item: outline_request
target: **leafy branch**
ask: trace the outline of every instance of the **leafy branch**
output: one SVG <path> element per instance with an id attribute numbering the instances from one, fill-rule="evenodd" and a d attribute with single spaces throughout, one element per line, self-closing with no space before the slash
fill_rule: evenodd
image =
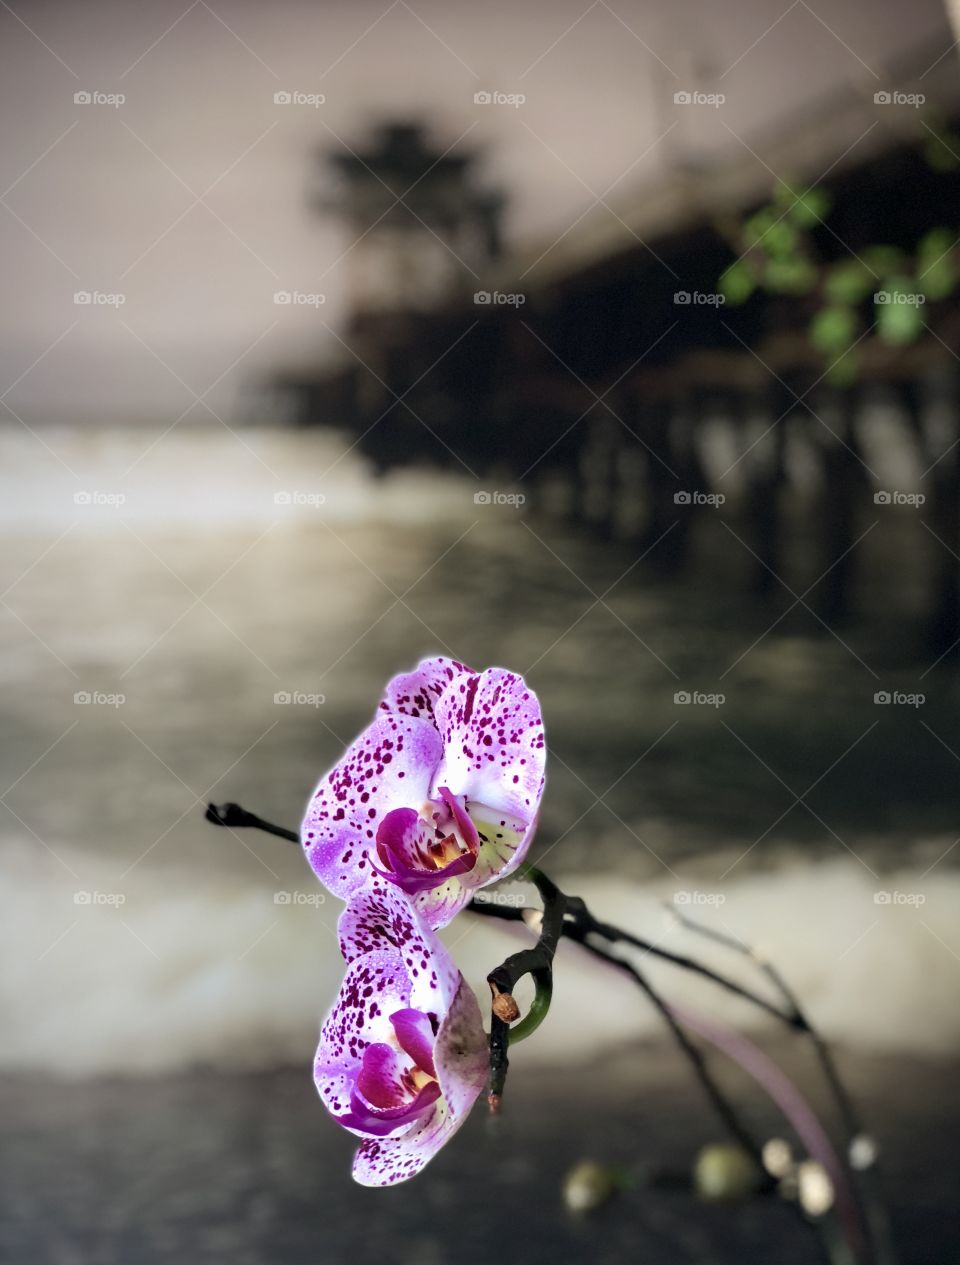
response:
<path id="1" fill-rule="evenodd" d="M 721 274 L 717 287 L 731 306 L 743 305 L 757 292 L 803 301 L 809 342 L 829 367 L 827 378 L 836 386 L 850 385 L 859 373 L 858 342 L 873 327 L 880 343 L 890 347 L 908 346 L 919 339 L 924 327 L 923 306 L 951 297 L 960 284 L 960 232 L 949 226 L 933 227 L 922 236 L 911 253 L 889 244 L 872 244 L 833 262 L 822 261 L 815 234 L 827 222 L 833 199 L 824 187 L 796 187 L 778 180 L 771 201 L 739 223 L 724 223 L 719 226 L 737 257 Z M 929 128 L 923 154 L 929 166 L 940 172 L 960 167 L 960 139 L 940 126 Z"/>

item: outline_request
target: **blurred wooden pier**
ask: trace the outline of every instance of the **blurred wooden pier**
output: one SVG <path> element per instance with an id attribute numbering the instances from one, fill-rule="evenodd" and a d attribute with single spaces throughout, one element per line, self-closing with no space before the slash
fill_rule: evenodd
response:
<path id="1" fill-rule="evenodd" d="M 856 545 L 866 514 L 904 497 L 928 528 L 933 559 L 924 639 L 931 656 L 947 655 L 960 642 L 960 308 L 955 297 L 924 305 L 922 336 L 907 346 L 889 346 L 868 332 L 858 347 L 859 370 L 849 385 L 831 385 L 828 360 L 809 341 L 810 302 L 758 292 L 739 308 L 717 302 L 718 278 L 732 260 L 728 227 L 770 199 L 771 172 L 746 152 L 714 171 L 674 170 L 668 182 L 618 204 L 616 217 L 598 211 L 559 241 L 515 257 L 501 250 L 499 193 L 477 185 L 468 160 L 440 156 L 415 125 L 388 126 L 357 162 L 327 155 L 342 177 L 340 198 L 327 204 L 345 215 L 356 238 L 356 299 L 337 362 L 310 375 L 284 375 L 274 384 L 293 399 L 300 424 L 335 426 L 379 472 L 414 463 L 438 466 L 500 488 L 522 490 L 530 507 L 559 514 L 606 539 L 622 541 L 665 575 L 687 566 L 697 523 L 719 503 L 752 552 L 750 586 L 756 594 L 773 594 L 790 578 L 785 546 L 799 512 L 816 540 L 816 608 L 833 625 L 855 609 Z M 847 89 L 777 141 L 777 168 L 802 187 L 825 171 L 836 214 L 816 242 L 828 264 L 883 242 L 911 253 L 924 233 L 943 224 L 960 230 L 960 168 L 937 170 L 924 157 L 924 124 L 877 105 L 867 91 Z M 924 93 L 944 120 L 960 118 L 960 89 L 952 56 L 924 80 Z M 895 433 L 903 481 L 889 486 L 871 458 Z M 367 258 L 385 222 L 403 245 Z M 890 85 L 908 91 L 917 84 L 911 71 L 891 70 Z M 414 183 L 418 200 L 402 194 Z"/>

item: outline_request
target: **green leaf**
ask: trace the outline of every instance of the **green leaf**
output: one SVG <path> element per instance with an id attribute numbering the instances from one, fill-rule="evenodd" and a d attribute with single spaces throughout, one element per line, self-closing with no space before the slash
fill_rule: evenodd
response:
<path id="1" fill-rule="evenodd" d="M 824 284 L 824 292 L 831 303 L 842 304 L 857 304 L 874 290 L 875 277 L 864 263 L 856 259 L 849 259 L 833 264 L 827 272 Z"/>
<path id="2" fill-rule="evenodd" d="M 812 319 L 809 329 L 810 340 L 816 348 L 827 355 L 838 356 L 855 341 L 857 333 L 858 323 L 856 314 L 851 307 L 839 304 L 833 304 L 819 310 Z"/>
<path id="3" fill-rule="evenodd" d="M 782 209 L 788 208 L 799 198 L 804 194 L 801 184 L 793 186 L 780 178 L 775 186 L 773 196 L 775 205 Z"/>
<path id="4" fill-rule="evenodd" d="M 951 294 L 956 287 L 958 279 L 958 270 L 955 258 L 948 254 L 933 262 L 925 269 L 921 268 L 917 280 L 918 289 L 929 299 L 933 301 L 945 298 Z"/>
<path id="5" fill-rule="evenodd" d="M 766 287 L 775 292 L 796 295 L 811 293 L 817 283 L 817 271 L 813 264 L 801 257 L 787 259 L 771 259 L 766 268 L 763 279 Z"/>
<path id="6" fill-rule="evenodd" d="M 890 345 L 904 345 L 914 342 L 921 332 L 923 325 L 921 308 L 924 295 L 918 293 L 912 280 L 904 275 L 892 279 L 886 287 L 878 293 L 875 305 L 878 335 L 882 341 Z"/>
<path id="7" fill-rule="evenodd" d="M 757 244 L 769 230 L 778 218 L 778 213 L 775 207 L 767 207 L 747 218 L 743 227 L 748 242 L 752 245 Z"/>
<path id="8" fill-rule="evenodd" d="M 955 289 L 960 273 L 958 269 L 957 235 L 949 228 L 936 228 L 927 233 L 918 244 L 917 255 L 917 286 L 930 300 L 944 299 Z"/>
<path id="9" fill-rule="evenodd" d="M 732 305 L 740 305 L 748 299 L 756 287 L 757 282 L 752 268 L 743 260 L 738 260 L 729 266 L 721 275 L 718 282 L 719 290 Z"/>
<path id="10" fill-rule="evenodd" d="M 937 227 L 927 232 L 920 240 L 917 247 L 917 253 L 920 258 L 931 262 L 951 250 L 957 244 L 958 234 L 952 229 L 945 227 Z"/>
<path id="11" fill-rule="evenodd" d="M 812 188 L 803 193 L 790 208 L 788 214 L 790 219 L 797 228 L 808 229 L 823 221 L 829 212 L 832 202 L 830 195 L 825 190 L 818 188 Z"/>
<path id="12" fill-rule="evenodd" d="M 798 234 L 796 229 L 783 214 L 774 207 L 768 207 L 752 216 L 745 222 L 744 231 L 749 244 L 760 247 L 769 255 L 781 257 L 792 251 L 797 246 Z"/>

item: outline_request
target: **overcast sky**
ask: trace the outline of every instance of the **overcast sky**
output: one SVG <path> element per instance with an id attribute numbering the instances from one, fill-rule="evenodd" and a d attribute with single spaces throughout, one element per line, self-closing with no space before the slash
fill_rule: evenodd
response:
<path id="1" fill-rule="evenodd" d="M 696 143 L 715 156 L 751 144 L 772 124 L 844 81 L 871 93 L 885 85 L 884 63 L 914 44 L 951 45 L 941 0 L 777 0 L 554 1 L 532 4 L 389 0 L 259 4 L 254 0 L 158 0 L 125 4 L 16 3 L 0 8 L 0 113 L 2 124 L 0 243 L 6 298 L 0 317 L 0 397 L 30 423 L 90 417 L 169 421 L 215 383 L 207 399 L 219 410 L 232 410 L 236 389 L 266 370 L 326 351 L 333 343 L 319 322 L 341 322 L 350 240 L 342 226 L 309 210 L 305 198 L 313 151 L 340 138 L 355 145 L 369 123 L 385 115 L 419 113 L 433 122 L 440 142 L 481 146 L 491 180 L 510 192 L 509 239 L 549 243 L 616 181 L 611 201 L 654 179 L 671 156 Z M 722 110 L 693 115 L 672 104 L 676 89 L 698 87 L 727 96 Z M 297 288 L 327 295 L 320 310 L 275 307 L 274 291 Z M 474 105 L 479 89 L 525 95 L 522 107 Z M 273 104 L 276 91 L 325 94 L 323 106 Z M 74 304 L 76 291 L 124 295 L 123 307 Z M 123 105 L 73 103 L 76 92 L 125 95 Z"/>

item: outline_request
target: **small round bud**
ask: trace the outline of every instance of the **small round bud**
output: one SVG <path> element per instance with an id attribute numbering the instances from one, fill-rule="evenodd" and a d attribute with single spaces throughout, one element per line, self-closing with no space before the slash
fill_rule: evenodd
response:
<path id="1" fill-rule="evenodd" d="M 587 1214 L 599 1208 L 611 1198 L 617 1188 L 611 1170 L 593 1161 L 582 1161 L 568 1172 L 563 1182 L 563 1196 L 565 1205 L 570 1212 L 577 1214 Z"/>
<path id="2" fill-rule="evenodd" d="M 877 1162 L 878 1154 L 878 1146 L 873 1138 L 865 1134 L 858 1134 L 851 1141 L 849 1147 L 849 1158 L 851 1166 L 856 1170 L 863 1171 L 872 1167 Z"/>
<path id="3" fill-rule="evenodd" d="M 791 1148 L 788 1142 L 780 1138 L 772 1138 L 765 1143 L 762 1149 L 762 1157 L 765 1169 L 773 1177 L 780 1179 L 787 1175 L 793 1164 L 793 1157 Z"/>
<path id="4" fill-rule="evenodd" d="M 511 1023 L 520 1017 L 520 1010 L 512 994 L 498 991 L 495 986 L 491 985 L 492 997 L 492 1010 L 494 1015 L 504 1023 Z"/>
<path id="5" fill-rule="evenodd" d="M 832 1182 L 821 1164 L 811 1160 L 801 1162 L 797 1170 L 799 1199 L 804 1211 L 815 1217 L 824 1215 L 834 1204 L 834 1192 Z"/>
<path id="6" fill-rule="evenodd" d="M 693 1176 L 695 1191 L 705 1200 L 733 1200 L 746 1198 L 756 1192 L 760 1183 L 761 1175 L 756 1165 L 748 1154 L 739 1147 L 732 1144 L 715 1144 L 701 1148 L 694 1165 Z"/>

